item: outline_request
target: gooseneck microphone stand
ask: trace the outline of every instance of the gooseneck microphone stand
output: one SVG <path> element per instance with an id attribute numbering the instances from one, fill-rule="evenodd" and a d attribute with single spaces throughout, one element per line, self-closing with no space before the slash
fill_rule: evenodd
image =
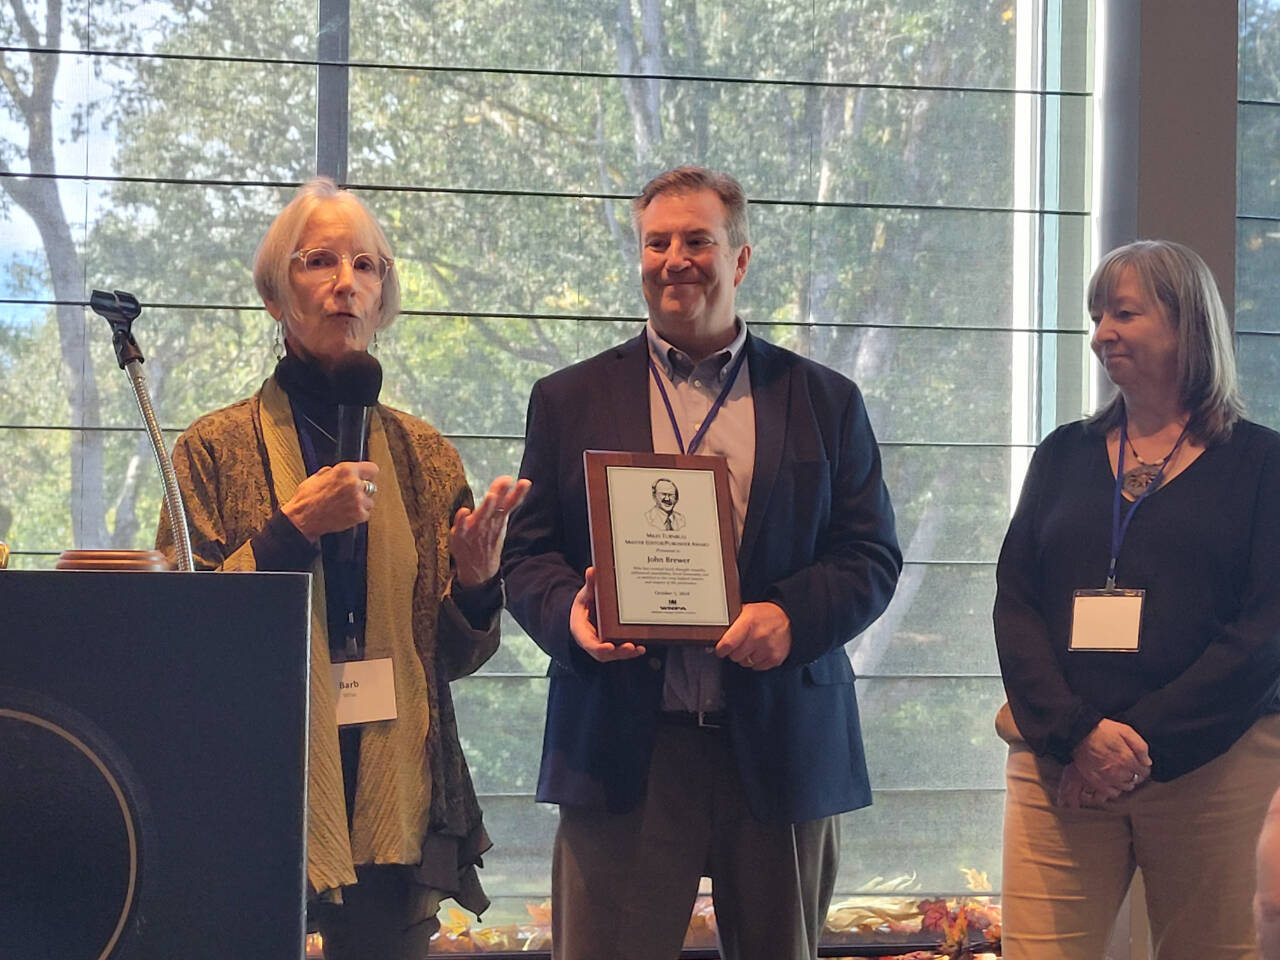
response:
<path id="1" fill-rule="evenodd" d="M 119 366 L 128 374 L 151 444 L 154 456 L 161 473 L 166 513 L 173 533 L 179 571 L 190 572 L 194 570 L 193 556 L 181 493 L 153 410 L 142 369 L 144 358 L 131 332 L 131 325 L 141 312 L 139 301 L 130 293 L 119 291 L 111 293 L 94 289 L 90 302 L 91 309 L 107 321 L 112 331 L 112 340 Z"/>

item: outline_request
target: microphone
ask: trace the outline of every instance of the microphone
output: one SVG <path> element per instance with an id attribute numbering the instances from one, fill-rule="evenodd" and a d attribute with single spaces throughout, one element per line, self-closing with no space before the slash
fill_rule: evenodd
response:
<path id="1" fill-rule="evenodd" d="M 336 439 L 336 462 L 366 460 L 366 438 L 371 408 L 377 403 L 382 383 L 382 368 L 377 359 L 365 351 L 349 353 L 337 362 L 330 375 L 333 394 L 338 404 L 338 423 Z M 337 557 L 341 560 L 350 560 L 354 558 L 355 527 L 337 533 Z"/>

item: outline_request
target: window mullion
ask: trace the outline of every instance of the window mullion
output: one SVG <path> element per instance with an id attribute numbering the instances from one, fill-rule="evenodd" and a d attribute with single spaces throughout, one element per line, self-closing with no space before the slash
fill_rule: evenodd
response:
<path id="1" fill-rule="evenodd" d="M 317 47 L 318 66 L 316 108 L 316 174 L 330 177 L 340 184 L 347 183 L 349 111 L 348 102 L 349 76 L 350 0 L 318 0 Z"/>

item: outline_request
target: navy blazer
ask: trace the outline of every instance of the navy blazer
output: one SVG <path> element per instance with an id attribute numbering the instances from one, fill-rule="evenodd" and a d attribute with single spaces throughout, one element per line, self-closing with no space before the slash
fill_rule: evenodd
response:
<path id="1" fill-rule="evenodd" d="M 773 670 L 756 672 L 726 661 L 722 681 L 731 741 L 750 809 L 762 822 L 798 822 L 866 806 L 871 802 L 851 667 L 843 645 L 879 617 L 891 599 L 902 563 L 890 500 L 882 479 L 880 457 L 860 393 L 850 380 L 810 360 L 749 335 L 746 342 L 756 423 L 755 464 L 738 561 L 743 602 L 775 601 L 791 618 L 792 646 L 788 660 Z M 509 610 L 552 661 L 537 800 L 625 811 L 642 798 L 660 710 L 666 649 L 653 645 L 638 659 L 600 664 L 580 649 L 568 631 L 569 610 L 591 560 L 582 451 L 587 450 L 652 451 L 646 337 L 641 336 L 538 381 L 531 392 L 521 475 L 533 481 L 529 496 L 511 519 L 502 562 Z"/>

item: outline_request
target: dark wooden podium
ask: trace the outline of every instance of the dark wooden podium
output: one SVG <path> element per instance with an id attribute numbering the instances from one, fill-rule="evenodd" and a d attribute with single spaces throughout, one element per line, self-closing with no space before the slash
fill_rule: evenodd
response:
<path id="1" fill-rule="evenodd" d="M 303 574 L 211 574 L 0 571 L 0 956 L 37 960 L 197 960 L 297 960 L 304 942 L 306 766 L 309 621 L 308 577 Z"/>

